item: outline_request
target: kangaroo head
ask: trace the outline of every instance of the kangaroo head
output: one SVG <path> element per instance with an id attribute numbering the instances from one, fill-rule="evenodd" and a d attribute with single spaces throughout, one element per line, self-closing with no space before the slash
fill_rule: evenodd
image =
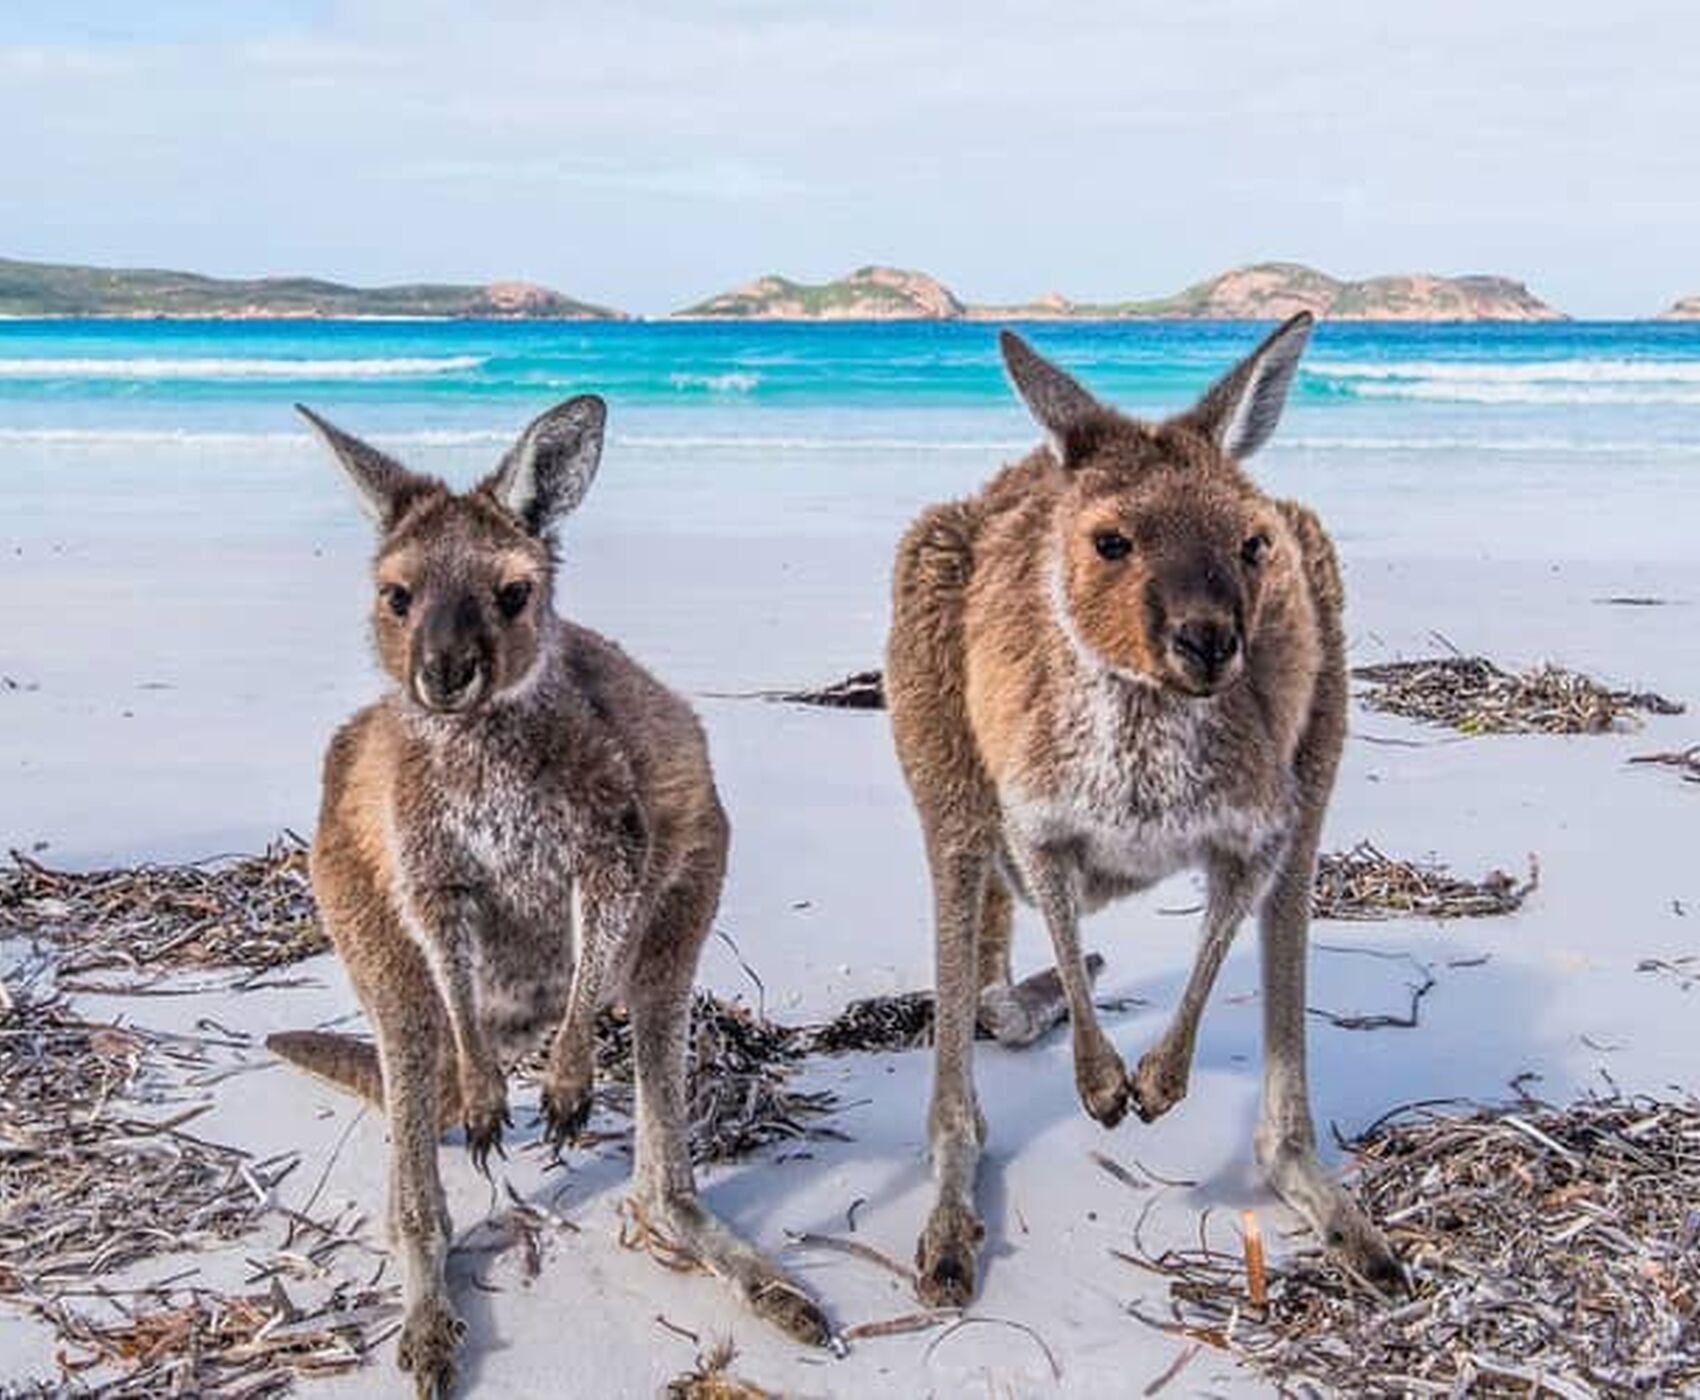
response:
<path id="1" fill-rule="evenodd" d="M 437 714 L 466 712 L 497 699 L 528 678 L 539 657 L 542 630 L 552 613 L 553 556 L 551 526 L 583 500 L 599 464 L 606 413 L 604 402 L 595 396 L 579 396 L 550 410 L 530 424 L 493 473 L 468 492 L 456 494 L 440 481 L 414 472 L 298 404 L 298 409 L 323 437 L 381 536 L 374 562 L 373 637 L 379 661 L 413 703 Z"/>
<path id="2" fill-rule="evenodd" d="M 1110 671 L 1195 696 L 1215 695 L 1242 674 L 1247 653 L 1257 647 L 1259 620 L 1272 593 L 1293 587 L 1301 566 L 1298 548 L 1276 507 L 1241 473 L 1236 462 L 1259 449 L 1276 425 L 1313 320 L 1302 312 L 1283 325 L 1184 413 L 1160 423 L 1141 422 L 1109 408 L 1011 332 L 1002 333 L 1002 350 L 1013 384 L 1046 435 L 1064 486 L 1058 499 L 1051 584 L 1059 621 L 1076 644 Z"/>

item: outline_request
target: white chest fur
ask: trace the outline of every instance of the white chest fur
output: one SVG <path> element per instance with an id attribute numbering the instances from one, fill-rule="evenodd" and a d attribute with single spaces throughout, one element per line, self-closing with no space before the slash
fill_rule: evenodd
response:
<path id="1" fill-rule="evenodd" d="M 461 954 L 471 971 L 479 1017 L 502 1059 L 510 1060 L 533 1049 L 561 1017 L 576 956 L 572 826 L 575 816 L 569 799 L 536 780 L 520 756 L 462 751 L 451 754 L 453 782 L 444 781 L 435 804 L 434 865 L 459 885 L 475 890 Z"/>
<path id="2" fill-rule="evenodd" d="M 1279 837 L 1291 820 L 1292 804 L 1284 784 L 1274 799 L 1259 800 L 1246 794 L 1253 790 L 1223 762 L 1223 720 L 1213 701 L 1174 697 L 1141 682 L 1101 673 L 1075 688 L 1051 747 L 1053 758 L 1042 783 L 1010 784 L 1002 794 L 1006 834 L 1016 866 L 1031 869 L 1034 858 L 1061 859 L 1076 877 L 1083 901 L 1089 905 L 1148 886 L 1180 870 L 1202 863 L 1213 849 L 1249 856 Z"/>

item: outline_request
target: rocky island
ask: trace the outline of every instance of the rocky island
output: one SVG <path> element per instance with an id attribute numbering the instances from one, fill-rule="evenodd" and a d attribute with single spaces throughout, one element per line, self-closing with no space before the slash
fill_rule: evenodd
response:
<path id="1" fill-rule="evenodd" d="M 805 284 L 771 274 L 674 313 L 674 319 L 856 320 L 962 320 L 968 310 L 939 280 L 920 272 L 874 265 L 860 267 L 841 279 L 823 284 Z"/>
<path id="2" fill-rule="evenodd" d="M 675 316 L 688 319 L 824 320 L 1279 319 L 1305 309 L 1322 318 L 1342 320 L 1499 321 L 1552 321 L 1566 318 L 1513 279 L 1482 275 L 1444 277 L 1428 274 L 1382 276 L 1356 281 L 1341 280 L 1300 264 L 1271 262 L 1234 269 L 1167 297 L 1142 301 L 1077 304 L 1055 291 L 1024 305 L 975 305 L 964 302 L 937 279 L 921 272 L 876 266 L 862 267 L 838 281 L 808 285 L 771 275 L 684 309 Z"/>
<path id="3" fill-rule="evenodd" d="M 1658 320 L 1700 320 L 1700 294 L 1681 298 L 1668 308 L 1659 314 Z"/>
<path id="4" fill-rule="evenodd" d="M 1423 273 L 1379 276 L 1360 280 L 1341 280 L 1299 263 L 1269 262 L 1233 269 L 1166 298 L 1097 308 L 1098 314 L 1187 319 L 1279 319 L 1306 310 L 1324 319 L 1412 321 L 1554 321 L 1568 318 L 1533 295 L 1522 282 L 1489 274 L 1446 277 Z"/>
<path id="5" fill-rule="evenodd" d="M 114 269 L 0 259 L 0 315 L 10 316 L 263 319 L 276 318 L 418 317 L 476 319 L 622 319 L 622 313 L 576 300 L 558 292 L 526 282 L 508 281 L 482 285 L 410 284 L 365 288 L 305 277 L 222 279 L 184 272 L 149 269 Z"/>

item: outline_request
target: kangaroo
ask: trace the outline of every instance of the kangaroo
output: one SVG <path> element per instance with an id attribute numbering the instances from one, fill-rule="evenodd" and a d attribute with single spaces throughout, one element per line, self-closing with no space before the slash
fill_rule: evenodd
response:
<path id="1" fill-rule="evenodd" d="M 1008 1045 L 1029 1042 L 1066 1015 L 1071 1020 L 1076 1089 L 1089 1116 L 1112 1128 L 1130 1107 L 1150 1122 L 1185 1096 L 1200 1013 L 1243 916 L 1260 912 L 1265 1052 L 1263 1108 L 1255 1149 L 1272 1185 L 1354 1269 L 1384 1287 L 1404 1277 L 1397 1259 L 1355 1201 L 1319 1167 L 1306 1081 L 1305 990 L 1309 901 L 1318 839 L 1344 738 L 1347 700 L 1340 573 L 1328 536 L 1307 508 L 1263 496 L 1238 466 L 1272 435 L 1313 321 L 1307 312 L 1289 319 L 1187 412 L 1158 424 L 1139 421 L 1106 406 L 1008 330 L 1000 337 L 1007 373 L 1048 443 L 994 478 L 977 496 L 924 511 L 898 547 L 886 684 L 897 752 L 922 825 L 931 875 L 936 937 L 935 1079 L 928 1124 L 938 1196 L 917 1248 L 920 1297 L 930 1305 L 964 1306 L 973 1296 L 983 1226 L 973 1206 L 974 1179 L 986 1129 L 971 1074 L 976 1019 Z M 1079 916 L 1185 868 L 1203 867 L 1209 888 L 1201 947 L 1173 1022 L 1131 1076 L 1096 1018 L 1078 931 Z M 1054 946 L 1058 987 L 1010 981 L 1011 896 L 1038 907 Z"/>
<path id="2" fill-rule="evenodd" d="M 462 1326 L 447 1298 L 444 1270 L 451 1230 L 436 1160 L 440 1131 L 461 1123 L 474 1162 L 484 1171 L 508 1124 L 505 1071 L 520 1057 L 545 1047 L 540 1099 L 546 1139 L 557 1150 L 584 1126 L 592 1105 L 595 1012 L 620 999 L 630 1012 L 636 1080 L 634 1194 L 644 1219 L 733 1285 L 753 1310 L 805 1344 L 828 1341 L 827 1320 L 798 1284 L 697 1202 L 687 1139 L 686 1046 L 694 972 L 721 890 L 729 837 L 699 723 L 688 706 L 605 638 L 560 618 L 554 609 L 555 524 L 583 500 L 600 462 L 606 412 L 602 399 L 581 395 L 536 418 L 490 476 L 465 494 L 411 470 L 305 409 L 379 531 L 371 625 L 377 658 L 394 686 L 336 733 L 325 760 L 322 809 L 309 865 L 321 915 L 376 1034 L 376 1048 L 353 1038 L 306 1032 L 271 1037 L 273 1051 L 385 1108 L 391 1138 L 390 1227 L 402 1259 L 406 1312 L 397 1358 L 424 1398 L 449 1391 Z"/>

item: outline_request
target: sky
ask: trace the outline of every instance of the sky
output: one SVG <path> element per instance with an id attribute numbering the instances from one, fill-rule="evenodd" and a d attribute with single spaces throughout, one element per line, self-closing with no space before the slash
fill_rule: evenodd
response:
<path id="1" fill-rule="evenodd" d="M 359 282 L 524 278 L 639 313 L 663 313 L 768 271 L 819 281 L 872 261 L 928 270 L 970 301 L 1015 301 L 1054 289 L 1080 301 L 1158 296 L 1242 262 L 1291 258 L 1345 277 L 1409 271 L 1509 274 L 1572 315 L 1647 315 L 1700 288 L 1700 9 L 1676 0 L 1435 0 L 1395 5 L 1372 0 L 975 3 L 664 0 L 597 4 L 558 0 L 0 0 L 0 256 L 249 275 L 302 272 Z"/>

